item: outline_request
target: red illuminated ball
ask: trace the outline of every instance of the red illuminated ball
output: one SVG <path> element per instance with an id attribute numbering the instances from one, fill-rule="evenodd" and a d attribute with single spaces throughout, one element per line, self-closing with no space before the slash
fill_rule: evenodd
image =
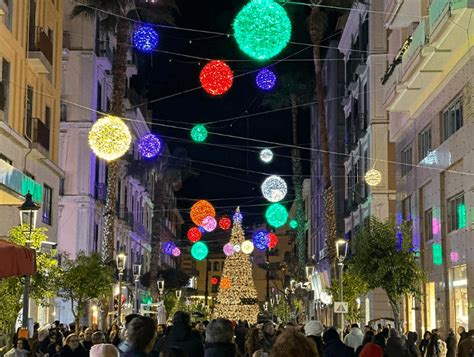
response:
<path id="1" fill-rule="evenodd" d="M 200 81 L 203 88 L 206 92 L 212 95 L 221 95 L 227 92 L 231 87 L 233 83 L 233 73 L 229 66 L 225 63 L 221 61 L 217 60 L 213 60 L 205 65 L 201 71 L 200 76 Z"/>
<path id="2" fill-rule="evenodd" d="M 202 234 L 198 227 L 193 227 L 188 230 L 187 235 L 188 239 L 192 242 L 196 242 L 200 240 L 202 236 Z"/>
<path id="3" fill-rule="evenodd" d="M 215 277 L 214 276 L 211 280 L 211 284 L 213 285 L 217 285 L 219 283 L 219 279 Z"/>
<path id="4" fill-rule="evenodd" d="M 271 249 L 275 248 L 278 243 L 278 238 L 275 233 L 270 233 L 268 234 L 269 240 L 268 247 Z"/>
<path id="5" fill-rule="evenodd" d="M 227 230 L 231 227 L 232 221 L 227 217 L 222 217 L 219 221 L 219 227 L 223 230 Z"/>

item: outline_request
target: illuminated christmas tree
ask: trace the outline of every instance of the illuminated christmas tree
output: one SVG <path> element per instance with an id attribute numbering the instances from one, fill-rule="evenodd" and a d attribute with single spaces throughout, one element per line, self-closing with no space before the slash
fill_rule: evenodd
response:
<path id="1" fill-rule="evenodd" d="M 215 317 L 220 317 L 232 320 L 246 320 L 250 323 L 256 323 L 259 310 L 256 288 L 253 279 L 251 266 L 249 256 L 241 251 L 240 246 L 245 240 L 244 233 L 242 227 L 242 216 L 238 207 L 233 218 L 233 226 L 230 239 L 230 244 L 234 245 L 234 253 L 226 258 L 224 265 L 222 276 L 217 297 L 217 303 L 214 312 Z"/>

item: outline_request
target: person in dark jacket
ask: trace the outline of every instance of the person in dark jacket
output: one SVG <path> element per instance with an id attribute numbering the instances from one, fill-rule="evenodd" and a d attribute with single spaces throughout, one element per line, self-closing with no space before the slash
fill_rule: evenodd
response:
<path id="1" fill-rule="evenodd" d="M 418 339 L 418 336 L 416 332 L 412 332 L 410 331 L 407 336 L 406 349 L 406 356 L 409 357 L 420 357 L 421 353 L 419 349 L 416 344 Z"/>
<path id="2" fill-rule="evenodd" d="M 447 353 L 446 357 L 456 357 L 457 343 L 455 334 L 453 329 L 450 328 L 448 332 L 448 335 L 445 342 L 446 342 L 447 348 Z"/>
<path id="3" fill-rule="evenodd" d="M 460 336 L 460 338 L 458 344 L 458 349 L 459 347 L 461 342 L 469 336 L 468 333 L 463 326 L 459 326 L 457 330 L 457 331 Z"/>
<path id="4" fill-rule="evenodd" d="M 137 316 L 132 319 L 127 327 L 127 346 L 124 346 L 126 350 L 120 350 L 120 357 L 147 357 L 152 351 L 156 341 L 156 322 L 152 318 L 143 316 Z"/>
<path id="5" fill-rule="evenodd" d="M 245 337 L 249 331 L 249 329 L 245 322 L 241 321 L 240 319 L 235 329 L 235 343 L 240 354 L 243 355 L 245 352 Z"/>
<path id="6" fill-rule="evenodd" d="M 226 319 L 219 318 L 210 322 L 206 330 L 205 357 L 236 357 L 236 349 L 233 340 L 234 332 L 232 322 Z"/>
<path id="7" fill-rule="evenodd" d="M 84 340 L 82 343 L 82 345 L 86 351 L 90 351 L 90 350 L 93 345 L 92 338 L 93 332 L 91 328 L 86 328 L 86 330 L 84 332 Z"/>
<path id="8" fill-rule="evenodd" d="M 319 355 L 322 356 L 323 352 L 323 344 L 322 335 L 324 331 L 324 327 L 322 323 L 321 322 L 316 320 L 312 320 L 307 323 L 304 327 L 304 331 L 307 338 L 312 340 L 316 344 Z"/>
<path id="9" fill-rule="evenodd" d="M 420 343 L 419 348 L 422 356 L 424 356 L 427 350 L 428 345 L 432 336 L 431 332 L 427 331 L 426 331 Z"/>
<path id="10" fill-rule="evenodd" d="M 276 331 L 273 323 L 271 320 L 267 320 L 263 325 L 262 329 L 263 333 L 263 339 L 261 343 L 261 348 L 263 352 L 267 352 L 269 353 L 272 349 L 276 339 Z"/>
<path id="11" fill-rule="evenodd" d="M 458 348 L 458 357 L 470 357 L 473 355 L 474 351 L 474 330 L 470 329 L 467 336 L 459 343 Z"/>
<path id="12" fill-rule="evenodd" d="M 80 340 L 78 335 L 74 333 L 71 333 L 66 337 L 64 346 L 59 354 L 60 357 L 86 357 L 87 353 L 81 345 Z"/>
<path id="13" fill-rule="evenodd" d="M 366 344 L 371 343 L 374 337 L 374 332 L 370 330 L 366 331 L 361 345 L 359 346 L 358 347 L 355 352 L 355 356 L 359 356 L 363 348 Z"/>
<path id="14" fill-rule="evenodd" d="M 390 331 L 388 340 L 387 341 L 385 352 L 385 356 L 388 357 L 398 357 L 403 356 L 405 347 L 405 344 L 398 331 L 397 330 L 392 328 Z"/>
<path id="15" fill-rule="evenodd" d="M 323 337 L 323 341 L 325 345 L 323 351 L 324 357 L 354 357 L 354 350 L 344 344 L 341 340 L 338 332 L 334 328 L 330 328 L 324 333 Z"/>
<path id="16" fill-rule="evenodd" d="M 199 334 L 191 329 L 190 320 L 190 316 L 188 313 L 181 311 L 177 311 L 173 318 L 173 325 L 166 336 L 165 336 L 155 348 L 155 351 L 161 353 L 165 353 L 172 347 L 179 347 L 189 355 L 189 357 L 203 357 L 204 355 L 203 341 L 200 339 Z"/>

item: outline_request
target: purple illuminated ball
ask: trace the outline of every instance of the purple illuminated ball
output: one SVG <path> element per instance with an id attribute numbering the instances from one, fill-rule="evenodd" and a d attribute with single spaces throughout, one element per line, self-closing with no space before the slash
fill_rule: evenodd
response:
<path id="1" fill-rule="evenodd" d="M 162 148 L 162 143 L 160 139 L 155 135 L 150 133 L 142 137 L 139 141 L 138 145 L 138 149 L 141 155 L 145 158 L 150 159 L 155 157 L 160 154 L 160 152 Z"/>
<path id="2" fill-rule="evenodd" d="M 259 88 L 266 91 L 269 91 L 273 89 L 276 83 L 277 78 L 275 74 L 270 70 L 266 68 L 260 70 L 257 75 L 256 78 L 256 83 Z"/>

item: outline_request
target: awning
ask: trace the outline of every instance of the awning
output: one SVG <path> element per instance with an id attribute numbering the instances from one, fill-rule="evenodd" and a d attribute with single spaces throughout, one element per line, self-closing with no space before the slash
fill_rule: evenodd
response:
<path id="1" fill-rule="evenodd" d="M 16 276 L 33 275 L 36 273 L 36 261 L 35 250 L 13 244 L 4 240 L 0 240 L 0 278 Z"/>

